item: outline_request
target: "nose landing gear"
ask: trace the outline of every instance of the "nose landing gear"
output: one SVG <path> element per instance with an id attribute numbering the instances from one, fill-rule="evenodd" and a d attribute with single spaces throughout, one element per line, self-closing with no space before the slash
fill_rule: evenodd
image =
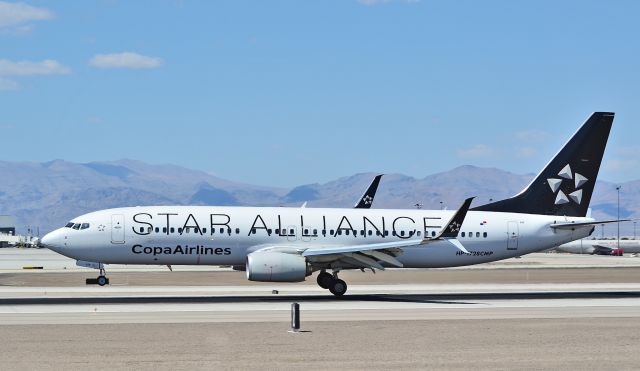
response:
<path id="1" fill-rule="evenodd" d="M 96 280 L 96 281 L 98 285 L 103 286 L 109 284 L 109 280 L 105 275 L 106 273 L 103 267 L 100 270 L 100 274 Z"/>
<path id="2" fill-rule="evenodd" d="M 346 282 L 338 278 L 337 271 L 332 275 L 323 270 L 319 273 L 317 277 L 317 281 L 318 285 L 324 289 L 328 289 L 330 292 L 336 296 L 341 296 L 345 294 L 347 290 L 347 286 Z"/>
<path id="3" fill-rule="evenodd" d="M 89 285 L 94 285 L 96 284 L 100 286 L 104 286 L 109 284 L 109 278 L 106 277 L 106 272 L 103 264 L 99 264 L 99 265 L 100 266 L 96 267 L 91 266 L 91 268 L 95 268 L 100 270 L 99 276 L 96 278 L 87 278 L 86 280 L 86 284 Z"/>

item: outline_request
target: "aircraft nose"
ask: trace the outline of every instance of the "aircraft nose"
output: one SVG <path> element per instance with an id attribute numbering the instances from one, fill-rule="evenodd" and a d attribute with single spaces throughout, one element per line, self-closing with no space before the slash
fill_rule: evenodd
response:
<path id="1" fill-rule="evenodd" d="M 59 252 L 59 250 L 63 249 L 65 245 L 64 238 L 63 234 L 60 229 L 59 229 L 45 235 L 40 241 L 40 244 L 54 251 Z"/>

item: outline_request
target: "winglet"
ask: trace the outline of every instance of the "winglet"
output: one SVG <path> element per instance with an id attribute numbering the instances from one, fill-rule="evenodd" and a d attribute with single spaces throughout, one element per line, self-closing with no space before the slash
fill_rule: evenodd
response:
<path id="1" fill-rule="evenodd" d="M 465 200 L 463 204 L 449 221 L 446 226 L 439 234 L 431 239 L 436 239 L 457 238 L 460 228 L 463 223 L 472 201 L 476 197 L 470 197 Z"/>
<path id="2" fill-rule="evenodd" d="M 362 208 L 366 209 L 370 208 L 374 199 L 381 177 L 385 174 L 381 174 L 376 176 L 368 188 L 362 196 L 359 201 L 353 208 Z"/>

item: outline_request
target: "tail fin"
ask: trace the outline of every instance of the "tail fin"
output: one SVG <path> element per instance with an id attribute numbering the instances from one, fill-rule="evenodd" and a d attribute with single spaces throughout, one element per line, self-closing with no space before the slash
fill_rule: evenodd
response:
<path id="1" fill-rule="evenodd" d="M 614 117 L 614 113 L 604 112 L 595 112 L 581 127 L 542 171 L 524 190 L 511 198 L 491 203 L 477 207 L 471 210 L 485 211 L 506 212 L 582 217 L 586 215 Z"/>
<path id="2" fill-rule="evenodd" d="M 366 209 L 370 208 L 375 197 L 376 192 L 381 179 L 384 174 L 381 174 L 376 176 L 368 188 L 362 196 L 359 201 L 353 208 L 364 208 Z"/>

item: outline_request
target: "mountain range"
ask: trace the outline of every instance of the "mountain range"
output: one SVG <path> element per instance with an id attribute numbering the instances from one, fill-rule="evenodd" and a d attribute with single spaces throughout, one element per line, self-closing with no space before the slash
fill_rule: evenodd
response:
<path id="1" fill-rule="evenodd" d="M 132 160 L 83 163 L 57 160 L 43 163 L 27 162 L 0 162 L 0 214 L 12 215 L 16 218 L 18 231 L 24 232 L 29 227 L 38 227 L 41 235 L 64 224 L 73 217 L 92 211 L 113 207 L 155 205 L 207 205 L 298 206 L 307 201 L 307 207 L 352 207 L 377 173 L 362 173 L 344 177 L 322 184 L 307 184 L 288 189 L 239 183 L 223 179 L 204 172 L 173 165 L 154 165 Z M 387 174 L 382 179 L 373 206 L 377 208 L 414 208 L 417 203 L 426 209 L 457 208 L 464 198 L 475 195 L 475 206 L 508 197 L 517 193 L 533 179 L 534 174 L 517 174 L 494 168 L 483 168 L 466 165 L 447 171 L 426 176 L 420 179 L 400 174 Z M 640 179 L 619 184 L 598 180 L 591 203 L 594 217 L 598 219 L 615 219 L 617 212 L 617 195 L 616 186 L 620 185 L 620 218 L 632 218 L 638 216 L 640 208 Z M 621 223 L 621 235 L 633 235 L 633 224 Z M 616 234 L 615 225 L 605 227 L 605 235 Z M 601 233 L 599 226 L 596 234 Z"/>

